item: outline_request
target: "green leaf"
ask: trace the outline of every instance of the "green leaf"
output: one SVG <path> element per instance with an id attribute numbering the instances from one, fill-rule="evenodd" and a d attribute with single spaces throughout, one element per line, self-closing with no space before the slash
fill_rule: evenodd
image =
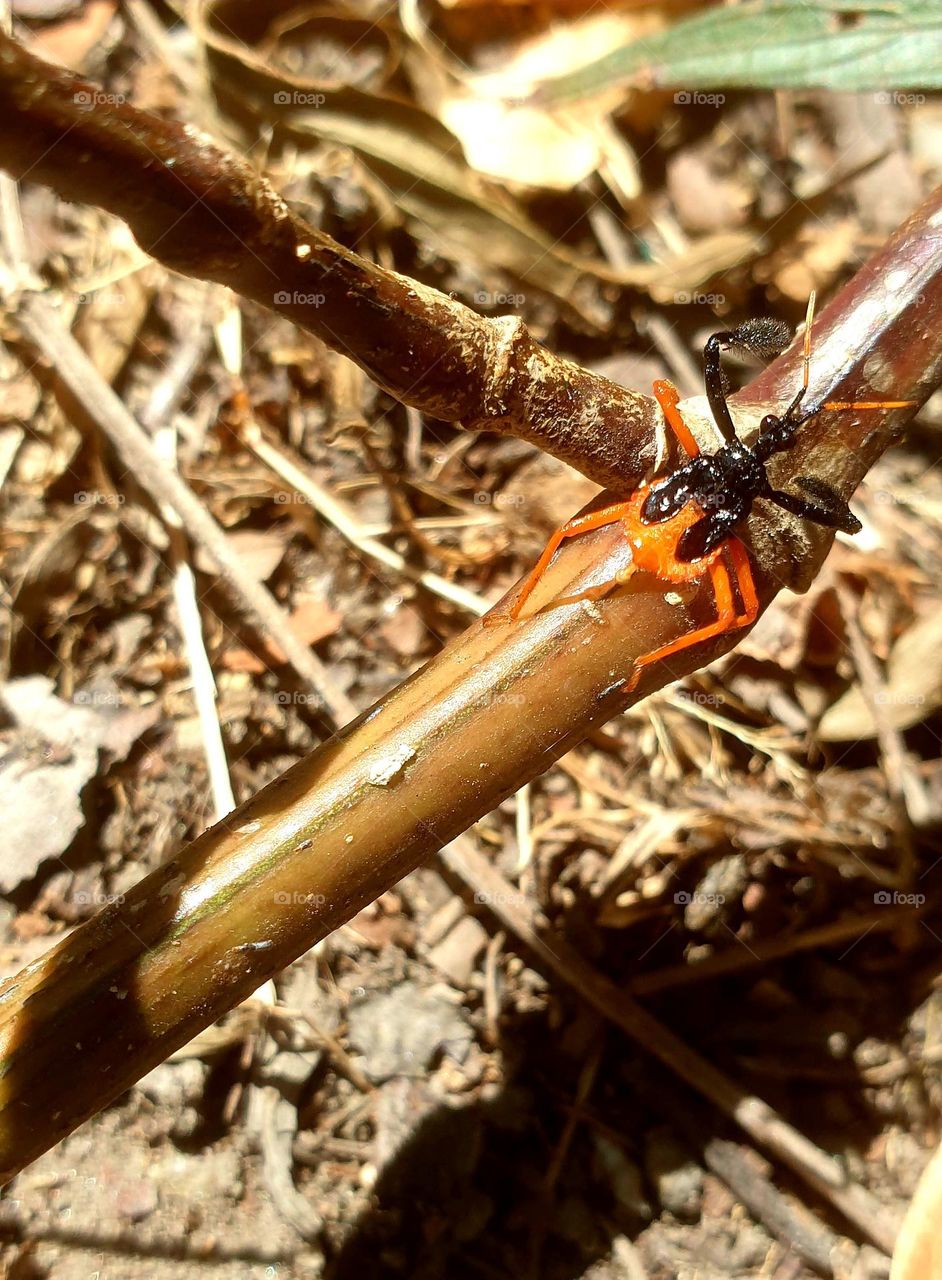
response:
<path id="1" fill-rule="evenodd" d="M 714 9 L 622 47 L 571 74 L 546 83 L 537 94 L 544 103 L 591 96 L 614 87 L 672 87 L 685 92 L 729 88 L 781 89 L 818 87 L 839 91 L 884 90 L 891 97 L 897 89 L 942 88 L 942 3 L 938 0 L 758 0 Z"/>

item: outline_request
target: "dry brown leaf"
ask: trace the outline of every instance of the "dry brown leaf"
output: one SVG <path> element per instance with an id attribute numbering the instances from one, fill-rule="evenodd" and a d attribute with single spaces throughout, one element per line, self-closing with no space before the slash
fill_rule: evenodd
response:
<path id="1" fill-rule="evenodd" d="M 406 57 L 418 100 L 460 139 L 469 163 L 479 172 L 505 181 L 568 191 L 597 170 L 618 172 L 618 191 L 623 199 L 634 199 L 640 192 L 636 163 L 629 144 L 607 124 L 608 106 L 600 101 L 589 108 L 581 102 L 578 109 L 528 105 L 524 101 L 538 81 L 570 71 L 616 44 L 663 25 L 659 14 L 631 12 L 595 14 L 563 27 L 554 26 L 537 38 L 520 42 L 499 70 L 477 73 L 453 57 L 427 26 L 421 7 L 412 0 L 404 0 L 399 10 L 405 31 L 413 40 L 413 51 Z"/>
<path id="2" fill-rule="evenodd" d="M 343 623 L 343 614 L 332 606 L 321 596 L 308 593 L 299 593 L 290 615 L 292 628 L 304 643 L 313 644 L 335 633 Z"/>
<path id="3" fill-rule="evenodd" d="M 392 615 L 381 622 L 378 629 L 385 642 L 401 657 L 411 660 L 420 649 L 428 634 L 428 629 L 419 612 L 408 603 L 398 607 Z"/>
<path id="4" fill-rule="evenodd" d="M 750 228 L 713 235 L 680 250 L 665 262 L 634 261 L 615 267 L 598 256 L 574 252 L 536 225 L 508 192 L 488 181 L 466 160 L 460 139 L 430 112 L 399 97 L 368 92 L 274 69 L 271 32 L 246 23 L 246 10 L 229 0 L 203 0 L 195 17 L 199 35 L 213 51 L 212 67 L 223 97 L 235 96 L 252 116 L 252 136 L 256 137 L 259 120 L 266 120 L 280 140 L 289 141 L 306 154 L 315 138 L 353 151 L 378 180 L 418 240 L 452 262 L 485 262 L 501 282 L 503 272 L 533 289 L 548 293 L 590 325 L 608 325 L 609 309 L 597 298 L 598 281 L 649 290 L 657 300 L 673 301 L 678 291 L 691 290 L 761 251 L 762 233 Z M 637 181 L 630 149 L 600 110 L 591 120 L 590 131 L 601 140 L 601 170 L 620 199 L 628 198 Z M 483 307 L 521 306 L 525 296 L 499 291 L 476 298 Z"/>
<path id="5" fill-rule="evenodd" d="M 98 44 L 118 10 L 115 0 L 84 0 L 76 17 L 66 19 L 46 29 L 40 28 L 32 37 L 33 47 L 40 56 L 70 68 L 80 67 L 89 52 Z"/>
<path id="6" fill-rule="evenodd" d="M 754 195 L 752 188 L 739 178 L 724 177 L 710 164 L 706 154 L 694 149 L 678 151 L 670 160 L 667 167 L 667 189 L 677 218 L 689 233 L 709 233 L 723 231 L 741 224 L 745 221 Z"/>
<path id="7" fill-rule="evenodd" d="M 292 630 L 301 642 L 310 646 L 336 633 L 343 621 L 343 615 L 320 596 L 302 593 L 298 595 L 296 603 L 288 617 Z M 286 658 L 278 646 L 270 645 L 267 649 L 269 664 L 265 663 L 252 652 L 244 648 L 229 649 L 223 656 L 222 664 L 227 670 L 260 674 L 266 671 L 271 663 L 283 664 Z"/>
<path id="8" fill-rule="evenodd" d="M 805 302 L 812 290 L 824 291 L 854 256 L 859 234 L 859 226 L 855 219 L 849 218 L 826 224 L 819 221 L 811 222 L 801 229 L 794 240 L 790 241 L 774 254 L 770 262 L 756 272 L 758 277 L 772 280 L 784 295 L 797 302 Z"/>
<path id="9" fill-rule="evenodd" d="M 911 626 L 897 642 L 889 656 L 884 685 L 879 695 L 887 721 L 896 729 L 906 729 L 922 720 L 942 704 L 942 614 L 933 612 Z M 871 709 L 861 688 L 856 684 L 827 710 L 818 727 L 818 737 L 824 741 L 851 741 L 875 737 L 877 732 Z"/>
<path id="10" fill-rule="evenodd" d="M 133 270 L 141 256 L 126 228 L 115 229 L 115 236 L 122 258 L 126 255 L 131 271 L 125 275 L 125 267 L 117 262 L 108 275 L 79 283 L 77 297 L 79 304 L 74 327 L 76 337 L 103 378 L 110 383 L 123 367 L 149 310 L 155 281 L 164 275 L 159 268 L 150 267 L 142 271 Z"/>
<path id="11" fill-rule="evenodd" d="M 535 526 L 534 539 L 535 543 L 567 521 L 601 492 L 600 487 L 564 462 L 545 453 L 539 453 L 518 468 L 500 494 L 495 497 L 495 505 L 508 522 L 528 532 Z"/>
<path id="12" fill-rule="evenodd" d="M 238 530 L 228 534 L 228 540 L 236 547 L 241 562 L 247 573 L 257 581 L 264 582 L 268 580 L 278 567 L 284 556 L 288 532 L 283 529 L 272 529 L 267 531 L 245 530 Z"/>

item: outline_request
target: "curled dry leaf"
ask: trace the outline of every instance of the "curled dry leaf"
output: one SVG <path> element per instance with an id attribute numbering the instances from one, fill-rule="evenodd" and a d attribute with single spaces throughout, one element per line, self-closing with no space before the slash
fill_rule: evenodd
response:
<path id="1" fill-rule="evenodd" d="M 516 185 L 522 183 L 554 190 L 569 191 L 597 171 L 614 171 L 622 179 L 611 185 L 624 200 L 640 195 L 636 161 L 627 141 L 608 125 L 606 103 L 581 104 L 580 109 L 535 107 L 522 101 L 536 81 L 565 73 L 612 46 L 663 24 L 660 14 L 629 12 L 592 15 L 561 28 L 555 26 L 534 39 L 519 42 L 499 69 L 479 73 L 452 57 L 427 26 L 420 5 L 410 0 L 399 7 L 404 28 L 414 44 L 407 58 L 417 96 L 424 106 L 459 138 L 470 165 L 478 171 Z"/>

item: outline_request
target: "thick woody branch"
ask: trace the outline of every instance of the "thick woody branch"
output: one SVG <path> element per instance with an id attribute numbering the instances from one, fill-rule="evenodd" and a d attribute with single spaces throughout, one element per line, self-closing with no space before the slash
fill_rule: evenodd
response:
<path id="1" fill-rule="evenodd" d="M 652 428 L 658 412 L 652 398 L 628 390 L 560 358 L 535 341 L 518 317 L 487 319 L 440 292 L 378 266 L 348 250 L 295 215 L 268 183 L 242 160 L 219 149 L 206 134 L 122 103 L 107 102 L 98 87 L 41 61 L 0 32 L 0 167 L 18 178 L 52 185 L 63 198 L 98 206 L 125 220 L 143 248 L 161 263 L 181 273 L 220 283 L 284 316 L 357 363 L 378 384 L 403 403 L 471 429 L 511 433 L 531 441 L 606 485 L 633 485 L 653 460 Z"/>

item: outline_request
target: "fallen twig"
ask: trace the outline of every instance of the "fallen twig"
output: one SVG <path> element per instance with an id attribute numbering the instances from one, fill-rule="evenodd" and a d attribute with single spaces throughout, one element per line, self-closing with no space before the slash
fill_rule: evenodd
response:
<path id="1" fill-rule="evenodd" d="M 337 686 L 316 655 L 295 637 L 288 618 L 266 588 L 247 574 L 231 544 L 201 502 L 173 469 L 169 468 L 114 391 L 106 384 L 70 333 L 62 326 L 48 302 L 39 295 L 24 294 L 19 307 L 20 321 L 31 342 L 45 355 L 62 379 L 110 441 L 127 468 L 154 499 L 173 508 L 190 537 L 208 553 L 218 567 L 220 579 L 236 605 L 260 633 L 275 643 L 336 725 L 348 721 L 356 712 L 354 705 Z"/>
<path id="2" fill-rule="evenodd" d="M 241 427 L 239 433 L 244 444 L 276 474 L 311 504 L 321 517 L 335 527 L 356 551 L 474 616 L 479 616 L 488 610 L 488 603 L 471 591 L 431 571 L 411 565 L 400 553 L 362 532 L 356 516 L 347 503 L 329 492 L 281 450 L 265 440 L 257 426 L 249 423 Z"/>
<path id="3" fill-rule="evenodd" d="M 838 1162 L 821 1150 L 761 1099 L 744 1091 L 588 962 L 561 937 L 546 938 L 521 894 L 465 838 L 445 847 L 439 857 L 474 892 L 476 901 L 483 904 L 551 969 L 602 1014 L 737 1123 L 762 1147 L 776 1155 L 836 1208 L 864 1234 L 890 1253 L 898 1226 L 889 1212 L 863 1187 L 853 1182 Z"/>
<path id="4" fill-rule="evenodd" d="M 0 32 L 0 166 L 19 178 L 51 184 L 66 199 L 97 205 L 126 220 L 144 250 L 176 271 L 223 284 L 287 317 L 354 361 L 399 401 L 470 429 L 508 432 L 534 442 L 605 484 L 637 480 L 654 461 L 653 426 L 659 415 L 652 397 L 628 390 L 559 357 L 534 340 L 519 317 L 484 318 L 447 295 L 371 263 L 304 222 L 247 163 L 217 148 L 205 134 L 124 103 L 101 107 L 95 85 L 45 63 Z"/>

